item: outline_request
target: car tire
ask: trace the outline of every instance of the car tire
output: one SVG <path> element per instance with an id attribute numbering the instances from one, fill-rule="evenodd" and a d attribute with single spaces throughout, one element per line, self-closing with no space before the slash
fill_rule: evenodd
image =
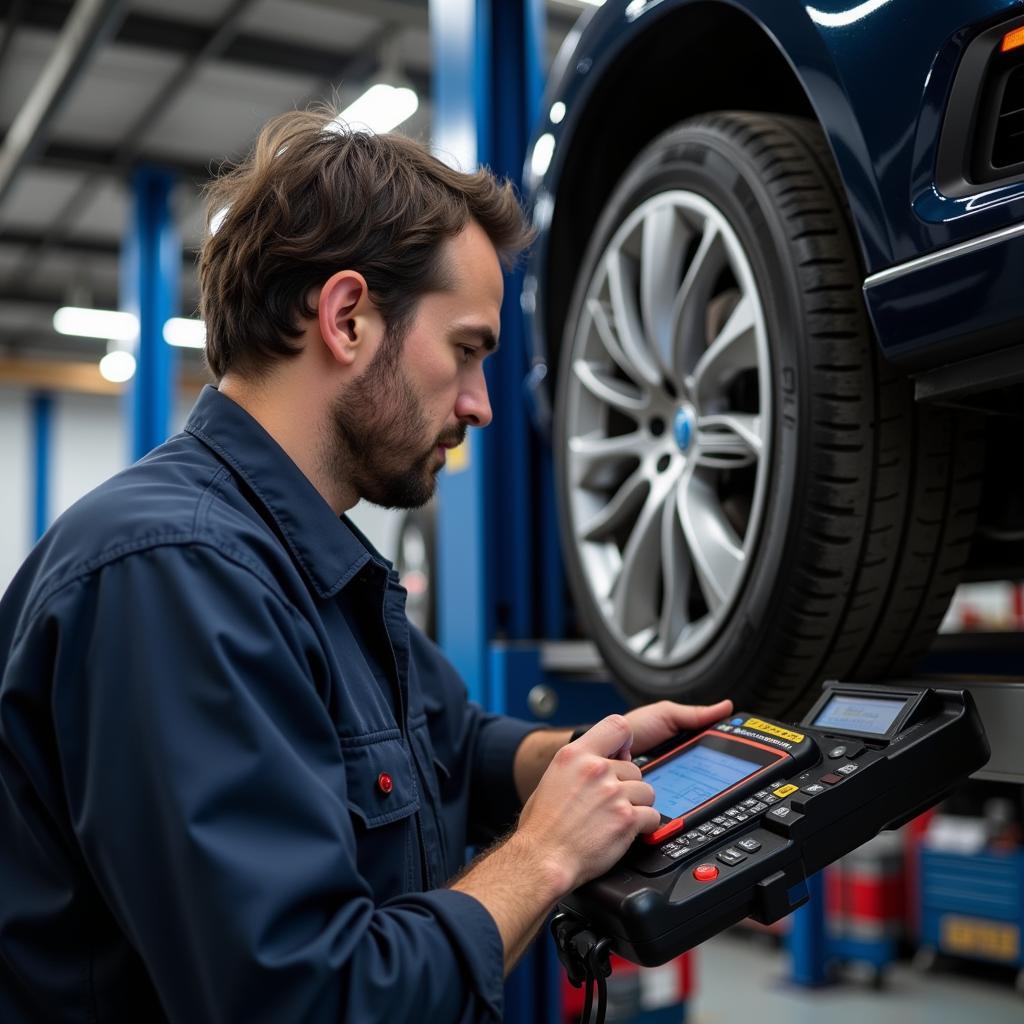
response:
<path id="1" fill-rule="evenodd" d="M 729 697 L 748 709 L 781 715 L 801 712 L 825 678 L 869 680 L 904 675 L 931 643 L 965 564 L 978 505 L 983 451 L 979 423 L 966 415 L 915 404 L 911 383 L 881 360 L 862 298 L 863 273 L 842 187 L 820 128 L 803 119 L 724 111 L 688 120 L 658 137 L 639 154 L 604 207 L 584 258 L 564 332 L 556 392 L 555 455 L 560 527 L 568 579 L 582 622 L 625 694 L 640 702 L 663 697 L 701 703 Z"/>

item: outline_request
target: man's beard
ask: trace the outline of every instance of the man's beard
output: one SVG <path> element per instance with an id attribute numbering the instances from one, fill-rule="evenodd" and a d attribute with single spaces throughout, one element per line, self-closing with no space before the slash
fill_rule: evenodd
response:
<path id="1" fill-rule="evenodd" d="M 343 480 L 363 498 L 382 507 L 406 509 L 420 507 L 432 498 L 436 487 L 436 475 L 441 466 L 437 453 L 438 445 L 456 445 L 464 439 L 467 427 L 447 428 L 426 447 L 429 425 L 419 398 L 398 364 L 402 340 L 389 334 L 366 370 L 334 402 L 331 415 L 332 436 L 327 447 L 328 468 L 335 478 Z"/>

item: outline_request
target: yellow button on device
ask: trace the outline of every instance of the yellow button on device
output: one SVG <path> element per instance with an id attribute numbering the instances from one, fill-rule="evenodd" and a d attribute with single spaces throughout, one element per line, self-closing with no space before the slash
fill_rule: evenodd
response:
<path id="1" fill-rule="evenodd" d="M 797 791 L 798 787 L 792 784 L 787 784 L 773 791 L 773 794 L 780 799 L 785 797 Z"/>

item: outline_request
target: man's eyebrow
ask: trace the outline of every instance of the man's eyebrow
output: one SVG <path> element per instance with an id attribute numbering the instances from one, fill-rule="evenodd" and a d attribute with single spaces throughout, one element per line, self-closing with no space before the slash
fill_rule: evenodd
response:
<path id="1" fill-rule="evenodd" d="M 450 331 L 452 338 L 457 341 L 462 339 L 478 341 L 488 352 L 494 352 L 500 347 L 496 336 L 488 326 L 458 325 Z"/>

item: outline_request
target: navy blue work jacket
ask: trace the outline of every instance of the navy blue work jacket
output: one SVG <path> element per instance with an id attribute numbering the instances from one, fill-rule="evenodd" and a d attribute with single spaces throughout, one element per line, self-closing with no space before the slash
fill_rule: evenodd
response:
<path id="1" fill-rule="evenodd" d="M 467 701 L 463 684 L 437 649 L 408 623 L 395 573 L 344 518 L 339 519 L 282 449 L 240 406 L 207 387 L 182 432 L 65 512 L 34 550 L 0 605 L 0 1022 L 274 1022 L 464 1022 L 500 1019 L 503 950 L 494 920 L 475 898 L 443 887 L 460 865 L 465 846 L 509 825 L 518 809 L 512 776 L 513 753 L 531 725 L 486 714 Z"/>

